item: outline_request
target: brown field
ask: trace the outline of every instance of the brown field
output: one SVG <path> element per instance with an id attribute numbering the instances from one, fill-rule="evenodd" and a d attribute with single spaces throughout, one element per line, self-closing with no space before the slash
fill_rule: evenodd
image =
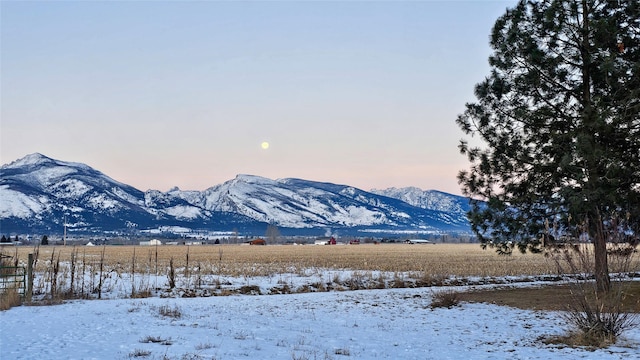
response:
<path id="1" fill-rule="evenodd" d="M 158 246 L 65 246 L 15 247 L 0 248 L 0 252 L 11 257 L 7 265 L 17 264 L 25 266 L 30 253 L 35 254 L 35 273 L 40 275 L 34 285 L 34 294 L 39 294 L 41 299 L 88 298 L 100 298 L 102 291 L 112 289 L 115 281 L 125 275 L 131 280 L 129 297 L 145 297 L 157 292 L 182 296 L 201 296 L 266 293 L 275 294 L 316 291 L 371 289 L 398 287 L 421 287 L 453 285 L 505 284 L 511 282 L 539 280 L 544 277 L 548 280 L 560 279 L 556 263 L 543 255 L 514 253 L 511 257 L 498 255 L 492 250 L 482 250 L 478 244 L 430 244 L 420 245 L 398 244 L 362 245 L 283 245 L 261 246 L 238 245 Z M 572 290 L 571 286 L 550 284 L 546 286 L 531 288 L 493 288 L 493 290 L 471 291 L 460 295 L 461 300 L 487 302 L 532 309 L 561 309 L 566 306 Z M 290 285 L 279 280 L 269 289 L 260 289 L 246 280 L 255 277 L 272 277 L 282 274 L 295 274 L 305 277 L 310 273 L 320 273 L 324 270 L 350 270 L 355 271 L 346 277 L 337 275 L 322 282 L 312 279 L 305 285 Z M 632 282 L 625 290 L 625 309 L 634 312 L 640 311 L 640 282 Z M 634 255 L 634 261 L 627 269 L 636 274 L 640 272 L 639 258 Z M 244 279 L 241 284 L 233 284 L 220 279 L 220 275 Z M 514 280 L 505 280 L 504 276 L 519 276 Z M 165 280 L 157 281 L 158 276 Z"/>
<path id="2" fill-rule="evenodd" d="M 97 263 L 104 253 L 104 266 L 123 272 L 131 272 L 131 266 L 135 263 L 136 273 L 148 271 L 149 267 L 161 269 L 168 267 L 171 258 L 176 269 L 197 266 L 220 275 L 239 276 L 256 276 L 296 272 L 316 268 L 323 269 L 419 273 L 432 276 L 451 276 L 466 277 L 473 276 L 488 277 L 556 274 L 555 264 L 539 254 L 514 254 L 510 256 L 500 256 L 491 250 L 482 250 L 478 244 L 430 244 L 420 245 L 398 244 L 323 246 L 306 245 L 302 246 L 286 245 L 260 246 L 231 245 L 171 246 L 103 246 L 89 247 L 53 246 L 4 248 L 1 252 L 18 258 L 20 263 L 26 263 L 28 253 L 37 253 L 36 271 L 43 271 L 52 258 L 61 262 L 70 261 L 73 251 L 77 262 Z"/>
<path id="3" fill-rule="evenodd" d="M 568 304 L 575 303 L 575 296 L 576 288 L 575 284 L 569 284 L 555 285 L 556 284 L 539 287 L 511 288 L 500 288 L 488 290 L 472 291 L 458 294 L 461 301 L 490 303 L 509 306 L 523 309 L 544 310 L 567 310 Z M 620 300 L 620 306 L 622 311 L 640 313 L 640 282 L 636 281 L 620 283 L 621 289 L 616 291 L 622 291 L 623 295 Z"/>

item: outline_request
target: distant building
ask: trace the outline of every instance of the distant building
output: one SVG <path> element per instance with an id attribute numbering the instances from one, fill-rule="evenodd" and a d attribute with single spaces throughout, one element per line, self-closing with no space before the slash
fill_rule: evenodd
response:
<path id="1" fill-rule="evenodd" d="M 140 245 L 143 246 L 153 246 L 162 245 L 162 243 L 161 241 L 156 239 L 153 239 L 149 241 L 142 241 L 138 244 Z"/>
<path id="2" fill-rule="evenodd" d="M 329 238 L 323 238 L 316 240 L 315 240 L 314 244 L 317 245 L 336 245 L 337 243 L 336 239 L 333 236 Z"/>

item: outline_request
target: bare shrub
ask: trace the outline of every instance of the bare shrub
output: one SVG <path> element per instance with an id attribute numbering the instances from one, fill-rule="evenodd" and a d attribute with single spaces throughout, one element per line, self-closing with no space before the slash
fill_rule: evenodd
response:
<path id="1" fill-rule="evenodd" d="M 238 290 L 239 293 L 247 295 L 261 295 L 261 291 L 259 286 L 257 285 L 247 285 L 240 287 Z"/>
<path id="2" fill-rule="evenodd" d="M 269 290 L 269 294 L 289 294 L 293 292 L 291 288 L 288 284 L 287 285 L 286 283 L 279 287 L 274 287 Z"/>
<path id="3" fill-rule="evenodd" d="M 169 338 L 168 339 L 164 339 L 158 336 L 147 336 L 139 340 L 140 343 L 155 343 L 163 345 L 172 345 L 173 341 Z"/>
<path id="4" fill-rule="evenodd" d="M 237 340 L 245 340 L 249 338 L 249 334 L 247 331 L 243 330 L 240 330 L 236 332 L 233 337 Z"/>
<path id="5" fill-rule="evenodd" d="M 594 247 L 588 243 L 565 243 L 555 244 L 547 249 L 545 255 L 553 260 L 560 274 L 571 277 L 571 300 L 566 306 L 567 311 L 562 314 L 570 328 L 568 334 L 547 339 L 547 343 L 562 343 L 572 346 L 605 347 L 616 342 L 619 335 L 639 324 L 637 313 L 625 312 L 624 305 L 626 298 L 630 295 L 629 274 L 635 272 L 634 268 L 638 263 L 635 257 L 635 244 L 622 242 L 618 243 L 610 240 L 607 253 L 611 282 L 609 291 L 598 291 L 594 275 Z"/>
<path id="6" fill-rule="evenodd" d="M 436 292 L 433 292 L 432 297 L 432 301 L 430 306 L 432 309 L 444 307 L 449 308 L 459 305 L 460 301 L 460 293 L 457 291 L 448 289 Z"/>
<path id="7" fill-rule="evenodd" d="M 296 293 L 305 293 L 314 292 L 314 288 L 311 285 L 305 284 L 296 289 Z"/>
<path id="8" fill-rule="evenodd" d="M 381 274 L 376 275 L 378 276 L 370 275 L 368 286 L 368 289 L 385 289 L 386 287 L 386 281 L 385 277 Z"/>
<path id="9" fill-rule="evenodd" d="M 168 317 L 177 319 L 182 317 L 182 313 L 180 308 L 176 305 L 172 306 L 167 305 L 163 305 L 158 308 L 158 312 L 161 316 L 166 317 Z"/>
<path id="10" fill-rule="evenodd" d="M 322 281 L 316 282 L 315 282 L 310 285 L 315 288 L 317 292 L 324 292 L 328 291 L 326 285 Z"/>
<path id="11" fill-rule="evenodd" d="M 153 295 L 151 290 L 148 288 L 144 288 L 146 289 L 140 289 L 134 290 L 134 291 L 131 296 L 131 298 L 140 299 L 144 298 L 148 298 L 152 296 Z"/>
<path id="12" fill-rule="evenodd" d="M 445 285 L 446 276 L 441 274 L 435 274 L 425 271 L 423 271 L 420 275 L 416 282 L 416 286 L 420 287 L 441 286 Z"/>
<path id="13" fill-rule="evenodd" d="M 395 273 L 390 285 L 391 288 L 406 288 L 407 286 L 407 282 L 397 273 Z"/>
<path id="14" fill-rule="evenodd" d="M 625 284 L 620 282 L 611 284 L 611 290 L 607 293 L 599 293 L 593 289 L 591 280 L 573 284 L 571 294 L 572 300 L 567 306 L 567 311 L 563 313 L 563 317 L 571 327 L 570 335 L 566 337 L 570 342 L 583 346 L 603 347 L 616 342 L 617 337 L 625 331 L 638 325 L 638 313 L 624 312 L 622 305 L 626 296 Z"/>
<path id="15" fill-rule="evenodd" d="M 151 355 L 151 351 L 140 349 L 135 349 L 135 350 L 128 354 L 130 358 L 141 357 L 146 357 L 150 355 Z"/>
<path id="16" fill-rule="evenodd" d="M 196 345 L 195 348 L 195 349 L 199 351 L 203 350 L 207 350 L 215 347 L 214 346 L 214 345 L 209 342 L 205 342 L 207 343 L 201 343 Z"/>
<path id="17" fill-rule="evenodd" d="M 14 286 L 9 288 L 4 288 L 0 293 L 0 311 L 7 310 L 15 306 L 21 305 L 21 299 L 20 295 L 18 291 Z"/>

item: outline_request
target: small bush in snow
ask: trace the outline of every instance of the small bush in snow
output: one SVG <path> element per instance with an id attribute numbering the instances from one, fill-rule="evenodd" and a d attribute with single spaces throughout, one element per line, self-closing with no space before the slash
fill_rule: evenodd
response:
<path id="1" fill-rule="evenodd" d="M 151 351 L 144 350 L 140 349 L 136 349 L 128 355 L 131 358 L 142 357 L 146 357 L 150 355 L 151 355 Z"/>
<path id="2" fill-rule="evenodd" d="M 631 288 L 627 283 L 627 274 L 634 274 L 637 262 L 635 248 L 637 244 L 615 243 L 609 245 L 611 252 L 607 255 L 608 267 L 611 272 L 610 287 L 608 291 L 600 291 L 594 279 L 594 252 L 592 244 L 583 244 L 567 246 L 560 244 L 549 247 L 546 255 L 554 261 L 560 274 L 575 274 L 571 286 L 571 300 L 566 306 L 567 310 L 563 316 L 570 328 L 566 335 L 549 339 L 546 343 L 562 343 L 572 346 L 581 346 L 601 348 L 615 343 L 617 339 L 622 333 L 639 325 L 640 321 L 638 313 L 628 312 L 623 305 L 627 300 Z"/>
<path id="3" fill-rule="evenodd" d="M 206 343 L 197 344 L 195 347 L 195 349 L 199 351 L 214 348 L 214 345 L 208 342 Z"/>
<path id="4" fill-rule="evenodd" d="M 247 295 L 261 295 L 260 287 L 256 285 L 247 285 L 240 287 L 238 290 L 239 293 Z"/>
<path id="5" fill-rule="evenodd" d="M 156 343 L 164 345 L 172 345 L 173 342 L 172 342 L 170 338 L 168 339 L 164 339 L 160 337 L 152 336 L 147 336 L 139 341 L 142 343 Z"/>
<path id="6" fill-rule="evenodd" d="M 442 290 L 444 291 L 434 292 L 432 298 L 431 309 L 436 308 L 445 307 L 450 308 L 459 304 L 460 300 L 460 295 L 458 291 L 452 290 Z"/>
<path id="7" fill-rule="evenodd" d="M 161 316 L 166 317 L 176 318 L 176 319 L 181 317 L 182 315 L 180 308 L 176 305 L 172 307 L 168 305 L 164 305 L 159 307 L 158 311 Z"/>

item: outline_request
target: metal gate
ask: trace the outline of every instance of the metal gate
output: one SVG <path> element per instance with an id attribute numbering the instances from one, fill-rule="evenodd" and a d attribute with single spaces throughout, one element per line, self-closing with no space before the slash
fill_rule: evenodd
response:
<path id="1" fill-rule="evenodd" d="M 25 267 L 19 266 L 0 266 L 0 293 L 3 295 L 12 291 L 16 291 L 20 296 L 22 298 L 24 298 L 26 291 L 26 272 Z"/>

